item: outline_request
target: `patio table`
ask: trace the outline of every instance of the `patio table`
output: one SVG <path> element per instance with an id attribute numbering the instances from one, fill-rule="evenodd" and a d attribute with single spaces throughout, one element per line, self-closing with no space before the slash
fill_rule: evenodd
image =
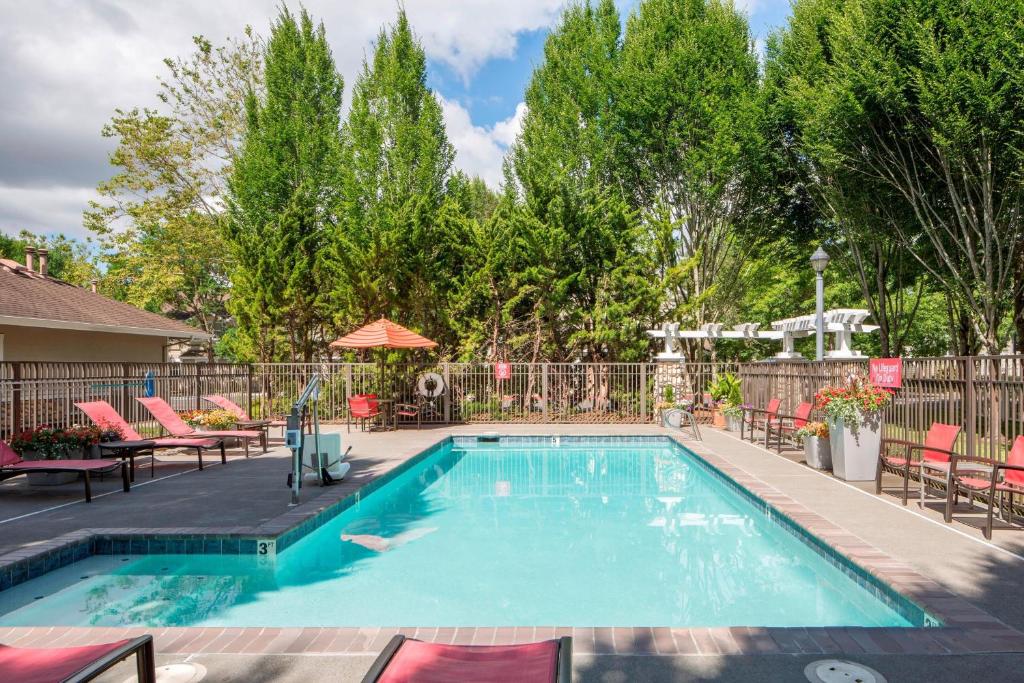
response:
<path id="1" fill-rule="evenodd" d="M 110 455 L 123 459 L 129 459 L 130 482 L 135 483 L 135 456 L 148 453 L 151 457 L 151 479 L 155 473 L 155 457 L 154 448 L 156 444 L 151 440 L 126 440 L 120 441 L 102 442 L 98 444 L 102 455 L 104 451 L 111 451 Z"/>

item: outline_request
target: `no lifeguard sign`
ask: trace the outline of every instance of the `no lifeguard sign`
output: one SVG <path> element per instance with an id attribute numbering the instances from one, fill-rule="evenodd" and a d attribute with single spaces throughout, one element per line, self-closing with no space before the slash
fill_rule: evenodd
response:
<path id="1" fill-rule="evenodd" d="M 874 358 L 869 360 L 869 378 L 872 383 L 880 387 L 893 388 L 900 388 L 902 385 L 902 358 Z"/>
<path id="2" fill-rule="evenodd" d="M 494 370 L 495 380 L 510 380 L 512 372 L 510 363 L 496 363 Z"/>

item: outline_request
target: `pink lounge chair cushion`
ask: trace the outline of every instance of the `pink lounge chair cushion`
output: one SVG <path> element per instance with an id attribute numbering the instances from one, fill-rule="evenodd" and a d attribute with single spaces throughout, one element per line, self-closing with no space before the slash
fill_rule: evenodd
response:
<path id="1" fill-rule="evenodd" d="M 251 420 L 247 412 L 235 403 L 226 397 L 221 395 L 209 395 L 203 397 L 203 399 L 219 407 L 232 413 L 242 420 L 247 421 Z"/>
<path id="2" fill-rule="evenodd" d="M 257 439 L 261 437 L 260 431 L 238 430 L 218 430 L 212 431 L 192 432 L 192 435 L 201 438 L 202 436 L 209 435 L 212 437 L 222 437 L 249 439 Z"/>
<path id="3" fill-rule="evenodd" d="M 22 648 L 0 645 L 0 680 L 21 683 L 52 683 L 64 680 L 72 676 L 94 661 L 124 646 L 131 641 L 125 640 L 99 645 L 48 649 L 44 648 Z"/>
<path id="4" fill-rule="evenodd" d="M 807 402 L 801 402 L 797 408 L 794 415 L 793 426 L 798 429 L 806 425 L 810 416 L 813 407 L 811 403 Z"/>
<path id="5" fill-rule="evenodd" d="M 442 683 L 454 681 L 486 681 L 490 683 L 514 683 L 550 682 L 555 680 L 559 645 L 557 640 L 510 646 L 458 646 L 430 643 L 407 638 L 398 650 L 379 679 L 379 683 Z"/>
<path id="6" fill-rule="evenodd" d="M 74 404 L 96 424 L 102 428 L 115 428 L 119 430 L 124 440 L 132 441 L 143 440 L 142 436 L 130 426 L 116 410 L 106 401 L 79 402 Z"/>
<path id="7" fill-rule="evenodd" d="M 142 404 L 163 427 L 173 436 L 180 437 L 191 436 L 194 430 L 185 423 L 177 413 L 164 399 L 157 397 L 136 397 L 136 401 Z"/>
<path id="8" fill-rule="evenodd" d="M 0 440 L 0 467 L 10 466 L 22 461 L 22 458 L 4 441 Z"/>
<path id="9" fill-rule="evenodd" d="M 220 443 L 220 439 L 214 438 L 187 438 L 165 437 L 163 438 L 151 439 L 157 447 L 164 447 L 171 448 L 175 447 L 196 448 L 211 448 L 216 446 Z"/>

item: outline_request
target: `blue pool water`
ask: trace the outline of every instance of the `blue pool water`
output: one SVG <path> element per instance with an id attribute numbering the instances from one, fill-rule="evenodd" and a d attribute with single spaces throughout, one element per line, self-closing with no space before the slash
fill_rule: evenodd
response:
<path id="1" fill-rule="evenodd" d="M 483 443 L 461 438 L 430 455 L 268 561 L 251 556 L 199 555 L 95 556 L 0 593 L 0 625 L 287 626 L 548 625 L 571 626 L 917 626 L 925 616 L 913 605 L 870 584 L 844 561 L 830 558 L 687 451 L 665 438 L 618 442 L 590 440 Z"/>

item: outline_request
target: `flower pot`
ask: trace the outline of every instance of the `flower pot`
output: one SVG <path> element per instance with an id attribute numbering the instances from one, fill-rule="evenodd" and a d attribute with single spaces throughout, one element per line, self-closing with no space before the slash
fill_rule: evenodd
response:
<path id="1" fill-rule="evenodd" d="M 727 428 L 726 418 L 719 409 L 715 408 L 712 414 L 712 426 L 719 428 Z"/>
<path id="2" fill-rule="evenodd" d="M 860 419 L 856 425 L 847 425 L 841 420 L 828 420 L 829 426 L 833 472 L 838 478 L 848 481 L 867 481 L 876 479 L 882 432 L 881 412 L 860 413 Z"/>
<path id="3" fill-rule="evenodd" d="M 816 469 L 825 470 L 832 468 L 832 462 L 830 442 L 830 437 L 807 436 L 803 438 L 803 445 L 805 456 L 805 460 L 808 465 Z"/>
<path id="4" fill-rule="evenodd" d="M 72 472 L 30 472 L 26 474 L 29 484 L 35 486 L 53 486 L 67 484 L 77 481 L 78 477 L 78 473 Z M 26 451 L 22 453 L 22 458 L 27 461 L 43 461 L 47 459 L 43 454 L 35 451 Z"/>
<path id="5" fill-rule="evenodd" d="M 727 431 L 734 432 L 739 432 L 741 428 L 741 417 L 736 416 L 726 415 L 725 418 L 725 426 Z"/>

